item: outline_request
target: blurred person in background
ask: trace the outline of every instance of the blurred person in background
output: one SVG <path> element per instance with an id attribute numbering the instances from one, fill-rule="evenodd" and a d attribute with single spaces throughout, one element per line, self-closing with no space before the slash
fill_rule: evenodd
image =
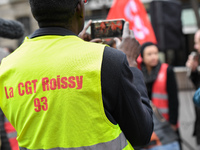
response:
<path id="1" fill-rule="evenodd" d="M 6 149 L 4 150 L 11 150 L 10 144 L 8 138 L 5 128 L 5 124 L 6 120 L 5 122 L 5 117 L 1 109 L 0 110 L 0 129 L 1 143 L 1 147 L 0 149 L 2 150 Z M 1 62 L 3 58 L 9 55 L 9 52 L 5 51 L 5 50 L 4 48 L 0 48 L 0 62 Z"/>
<path id="2" fill-rule="evenodd" d="M 162 115 L 170 124 L 172 129 L 178 134 L 178 110 L 179 106 L 178 97 L 178 92 L 176 80 L 174 72 L 172 67 L 168 66 L 169 65 L 165 63 L 161 63 L 159 60 L 159 52 L 158 47 L 154 44 L 150 42 L 149 42 L 142 44 L 141 51 L 141 56 L 143 59 L 143 61 L 141 65 L 141 69 L 143 73 L 145 82 L 147 87 L 148 95 L 153 104 L 157 107 L 158 110 Z M 171 143 L 174 142 L 174 138 L 171 138 Z M 175 141 L 176 145 L 179 142 Z"/>
<path id="3" fill-rule="evenodd" d="M 16 131 L 7 119 L 3 113 L 1 109 L 0 110 L 0 127 L 1 143 L 1 150 L 18 150 L 18 143 L 16 139 L 17 135 Z M 1 62 L 3 58 L 7 57 L 10 53 L 7 48 L 0 48 L 0 62 Z"/>
<path id="4" fill-rule="evenodd" d="M 195 55 L 195 52 L 192 52 L 191 55 L 188 56 L 188 59 L 186 63 L 186 67 L 190 68 L 189 73 L 190 76 L 189 77 L 195 86 L 197 90 L 200 86 L 200 74 L 198 70 L 197 71 L 199 63 L 200 46 L 200 30 L 199 30 L 195 33 L 194 38 L 194 49 L 198 50 L 197 51 Z M 196 117 L 194 129 L 194 136 L 196 136 L 197 143 L 198 145 L 198 149 L 200 150 L 200 107 L 195 106 L 195 111 Z"/>

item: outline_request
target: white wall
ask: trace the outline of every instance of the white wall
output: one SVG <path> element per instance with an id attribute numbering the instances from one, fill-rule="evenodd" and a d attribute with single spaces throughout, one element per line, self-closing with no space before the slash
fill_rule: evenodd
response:
<path id="1" fill-rule="evenodd" d="M 0 0 L 0 5 L 5 4 L 9 2 L 9 0 Z"/>

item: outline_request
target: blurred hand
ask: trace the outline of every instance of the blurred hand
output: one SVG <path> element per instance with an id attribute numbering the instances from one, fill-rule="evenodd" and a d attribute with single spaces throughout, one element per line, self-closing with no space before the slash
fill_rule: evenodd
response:
<path id="1" fill-rule="evenodd" d="M 129 30 L 129 24 L 127 21 L 124 26 L 123 34 L 122 37 L 122 41 L 119 41 L 121 40 L 117 38 L 113 39 L 116 41 L 116 45 L 117 49 L 118 49 L 125 53 L 127 57 L 128 63 L 129 61 L 129 66 L 132 67 L 137 67 L 137 61 L 136 63 L 137 57 L 138 57 L 140 53 L 140 49 L 141 47 L 138 41 L 135 39 L 134 34 L 132 30 Z"/>
<path id="2" fill-rule="evenodd" d="M 186 63 L 186 67 L 190 68 L 192 72 L 196 71 L 199 64 L 198 63 L 198 57 L 196 60 L 193 55 L 189 55 L 188 58 L 187 62 Z"/>
<path id="3" fill-rule="evenodd" d="M 79 34 L 78 36 L 85 41 L 88 41 L 98 43 L 102 43 L 102 40 L 100 39 L 91 39 L 91 35 L 87 33 L 86 32 L 90 25 L 91 25 L 92 21 L 93 20 L 89 20 L 87 24 L 84 28 Z"/>

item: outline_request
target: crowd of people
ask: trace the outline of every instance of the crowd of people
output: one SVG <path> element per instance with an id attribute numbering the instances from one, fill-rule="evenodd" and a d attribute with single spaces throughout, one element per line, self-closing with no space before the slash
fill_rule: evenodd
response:
<path id="1" fill-rule="evenodd" d="M 39 25 L 39 29 L 25 39 L 21 46 L 14 51 L 10 48 L 4 48 L 0 49 L 0 57 L 1 61 L 0 74 L 0 106 L 2 110 L 0 118 L 1 149 L 24 150 L 40 149 L 57 150 L 83 150 L 87 149 L 94 150 L 113 150 L 117 149 L 132 150 L 182 150 L 181 137 L 179 133 L 179 108 L 178 89 L 174 71 L 171 65 L 163 63 L 159 60 L 159 50 L 156 44 L 148 41 L 141 45 L 134 37 L 133 31 L 129 30 L 129 22 L 124 23 L 122 39 L 114 38 L 107 41 L 102 41 L 102 39 L 91 39 L 91 36 L 86 32 L 91 23 L 91 20 L 83 29 L 84 21 L 84 5 L 87 1 L 78 1 L 62 0 L 58 3 L 52 0 L 42 0 L 39 4 L 37 0 L 29 0 L 32 13 Z M 194 56 L 190 55 L 185 65 L 191 69 L 190 79 L 198 89 L 200 85 L 200 75 L 197 69 L 199 64 L 198 60 Z M 196 113 L 195 134 L 197 138 L 197 142 L 200 146 L 200 90 L 197 91 L 194 96 L 195 109 Z M 200 54 L 200 30 L 195 35 L 195 48 Z M 140 69 L 138 69 L 137 57 L 141 54 L 142 61 Z"/>

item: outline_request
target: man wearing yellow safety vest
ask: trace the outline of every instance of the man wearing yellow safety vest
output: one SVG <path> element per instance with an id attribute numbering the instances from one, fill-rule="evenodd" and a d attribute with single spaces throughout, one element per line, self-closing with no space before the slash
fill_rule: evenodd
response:
<path id="1" fill-rule="evenodd" d="M 125 24 L 122 42 L 117 44 L 121 51 L 99 44 L 84 41 L 77 36 L 83 28 L 84 20 L 84 4 L 87 0 L 29 0 L 33 15 L 38 22 L 40 29 L 36 30 L 30 37 L 26 37 L 23 44 L 13 53 L 2 61 L 0 69 L 0 105 L 7 118 L 15 128 L 18 134 L 17 138 L 20 150 L 113 150 L 131 150 L 134 146 L 145 145 L 149 142 L 153 129 L 152 114 L 152 110 L 150 106 L 142 74 L 135 66 L 137 66 L 136 60 L 140 50 L 140 46 L 134 38 L 133 33 L 129 31 L 129 23 Z"/>

